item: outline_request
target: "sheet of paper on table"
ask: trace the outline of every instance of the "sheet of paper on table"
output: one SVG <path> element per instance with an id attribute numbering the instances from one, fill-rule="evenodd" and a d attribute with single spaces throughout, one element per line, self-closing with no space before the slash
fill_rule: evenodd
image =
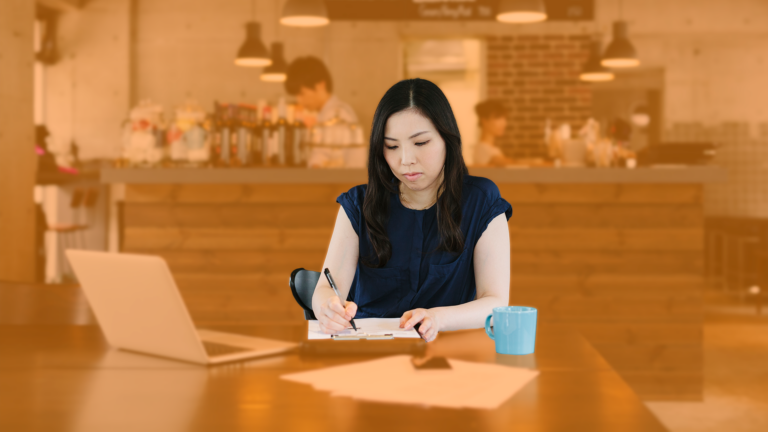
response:
<path id="1" fill-rule="evenodd" d="M 369 402 L 422 405 L 445 408 L 496 409 L 520 390 L 538 375 L 539 371 L 487 363 L 476 363 L 452 359 L 448 359 L 452 369 L 438 369 L 418 370 L 412 365 L 410 356 L 400 355 L 368 361 L 304 372 L 282 375 L 281 379 L 311 385 L 318 391 L 328 391 L 334 396 L 345 396 Z"/>
<path id="2" fill-rule="evenodd" d="M 400 318 L 363 318 L 354 320 L 358 330 L 350 328 L 336 334 L 343 335 L 371 335 L 376 336 L 388 334 L 392 334 L 395 338 L 421 338 L 415 329 L 406 330 L 399 328 Z M 331 339 L 331 335 L 323 333 L 320 329 L 319 324 L 317 320 L 310 320 L 308 323 L 308 340 L 319 339 Z"/>

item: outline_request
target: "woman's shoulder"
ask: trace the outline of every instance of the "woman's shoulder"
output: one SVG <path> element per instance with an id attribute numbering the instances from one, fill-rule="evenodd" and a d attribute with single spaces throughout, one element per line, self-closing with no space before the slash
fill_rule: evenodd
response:
<path id="1" fill-rule="evenodd" d="M 367 185 L 359 185 L 352 187 L 349 191 L 341 193 L 337 198 L 335 202 L 339 203 L 344 210 L 358 236 L 360 235 L 360 227 L 363 221 L 362 210 Z"/>
<path id="2" fill-rule="evenodd" d="M 496 184 L 491 180 L 483 177 L 479 177 L 468 175 L 464 175 L 464 185 L 463 192 L 469 197 L 481 197 L 493 201 L 500 197 L 500 192 Z"/>
<path id="3" fill-rule="evenodd" d="M 367 184 L 361 184 L 353 187 L 346 192 L 343 193 L 338 197 L 337 202 L 341 202 L 343 200 L 356 205 L 357 206 L 362 206 L 367 188 Z"/>

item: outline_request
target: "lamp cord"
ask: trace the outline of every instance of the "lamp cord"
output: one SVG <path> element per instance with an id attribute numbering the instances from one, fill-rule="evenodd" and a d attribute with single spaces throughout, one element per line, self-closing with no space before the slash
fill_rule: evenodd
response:
<path id="1" fill-rule="evenodd" d="M 276 8 L 275 10 L 277 18 L 275 21 L 276 25 L 275 36 L 276 40 L 279 40 L 280 32 L 280 26 L 281 28 L 280 21 L 281 14 L 280 9 L 280 0 L 275 0 Z"/>

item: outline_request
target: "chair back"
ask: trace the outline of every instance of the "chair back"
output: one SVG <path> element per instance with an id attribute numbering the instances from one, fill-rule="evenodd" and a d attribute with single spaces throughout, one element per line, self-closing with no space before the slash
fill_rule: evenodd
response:
<path id="1" fill-rule="evenodd" d="M 312 299 L 315 288 L 321 275 L 319 272 L 307 270 L 300 268 L 293 271 L 290 276 L 289 285 L 294 298 L 304 311 L 305 319 L 310 320 L 316 319 L 312 309 Z"/>

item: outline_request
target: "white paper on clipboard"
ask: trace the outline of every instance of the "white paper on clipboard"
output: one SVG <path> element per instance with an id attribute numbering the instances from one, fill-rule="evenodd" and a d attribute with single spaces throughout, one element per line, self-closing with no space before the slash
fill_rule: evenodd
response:
<path id="1" fill-rule="evenodd" d="M 392 334 L 395 338 L 421 338 L 416 329 L 405 330 L 399 327 L 400 322 L 400 318 L 361 318 L 354 320 L 358 330 L 350 328 L 336 334 L 343 335 L 358 335 L 362 336 L 369 335 L 376 336 L 388 334 Z M 331 339 L 331 335 L 323 333 L 320 329 L 319 324 L 317 320 L 308 320 L 308 340 L 325 339 Z"/>

